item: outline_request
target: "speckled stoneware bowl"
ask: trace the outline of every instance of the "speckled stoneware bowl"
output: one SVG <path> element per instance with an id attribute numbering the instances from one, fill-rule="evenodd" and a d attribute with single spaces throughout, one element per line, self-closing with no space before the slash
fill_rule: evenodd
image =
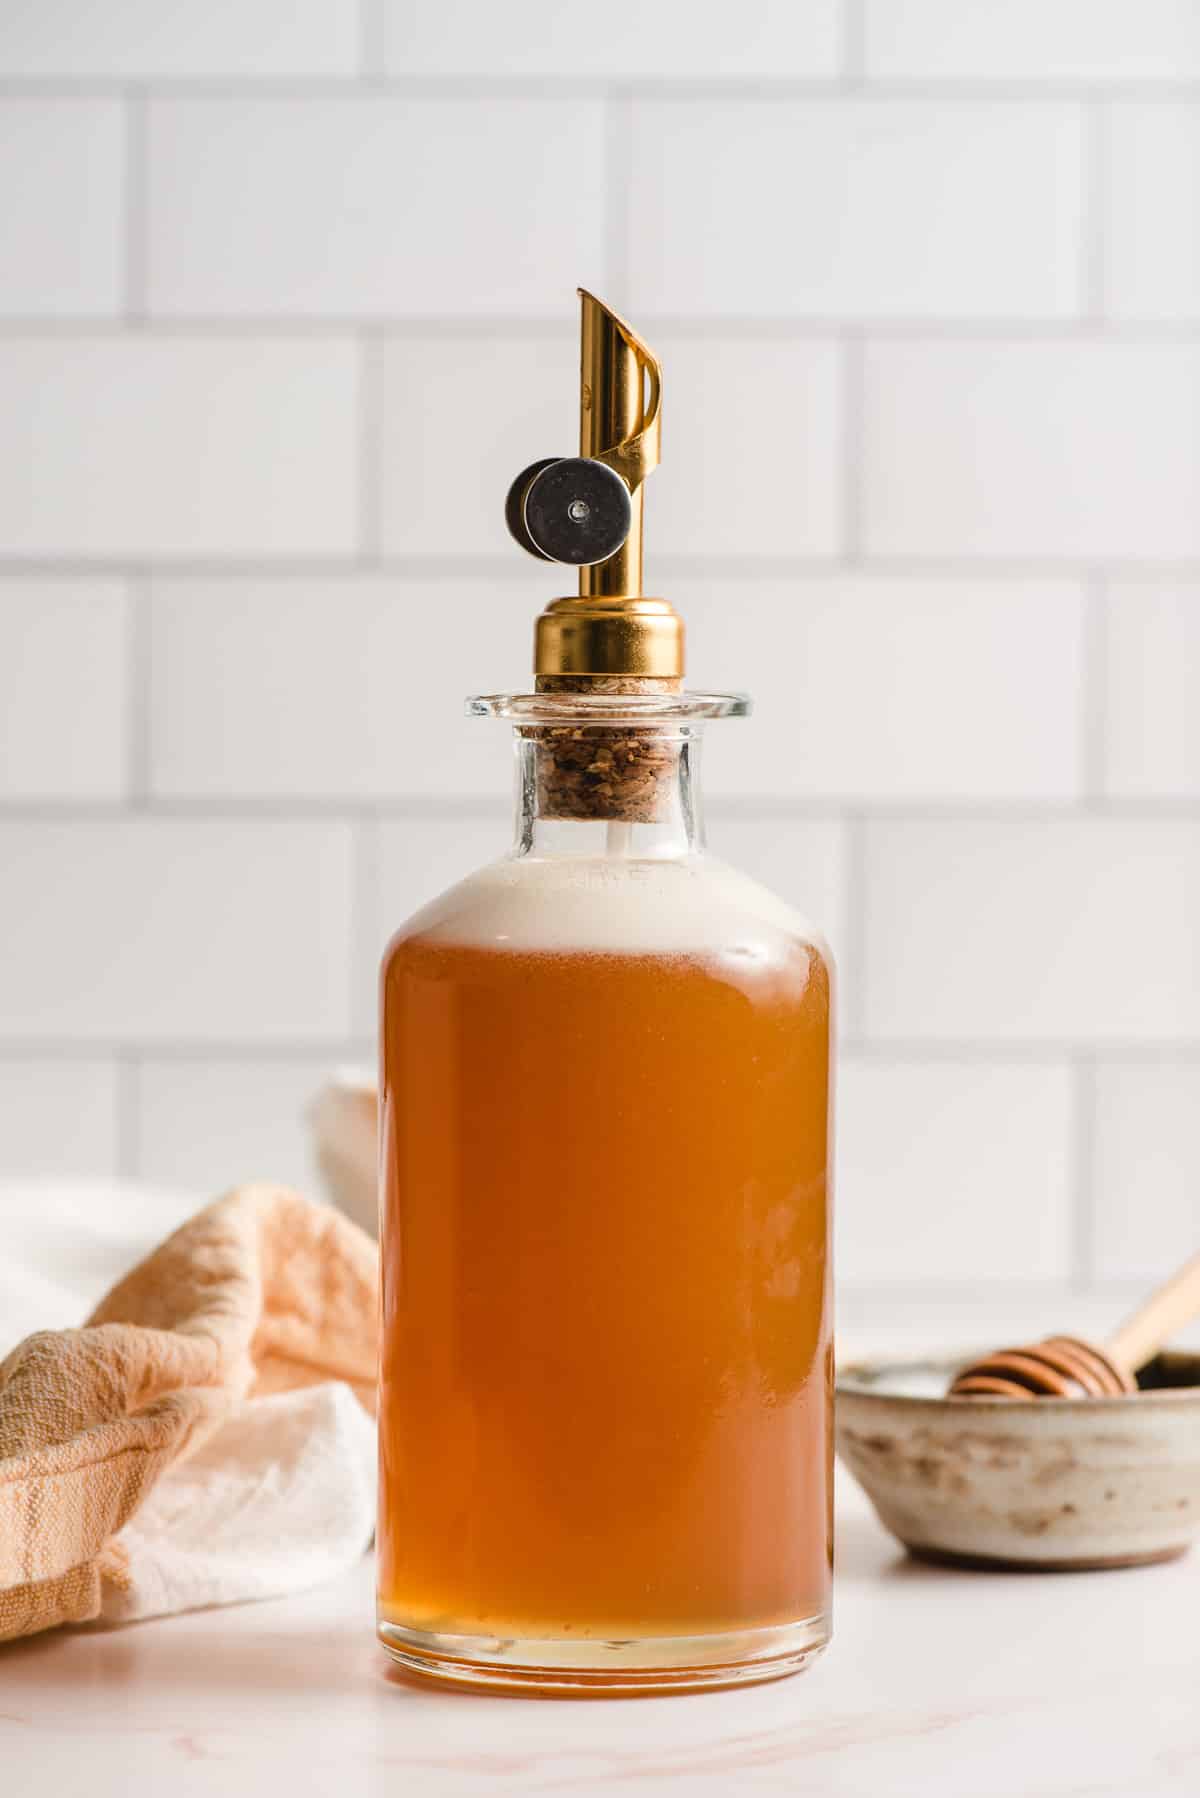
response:
<path id="1" fill-rule="evenodd" d="M 993 1398 L 946 1398 L 946 1389 L 956 1370 L 977 1357 L 898 1363 L 865 1363 L 842 1370 L 837 1385 L 836 1432 L 839 1455 L 863 1485 L 884 1525 L 915 1555 L 974 1566 L 1054 1570 L 1127 1566 L 1168 1559 L 1184 1553 L 1200 1526 L 1200 1355 L 1163 1354 L 1138 1376 L 1146 1387 L 1135 1396 L 1102 1399 L 1044 1398 L 1027 1402 Z"/>

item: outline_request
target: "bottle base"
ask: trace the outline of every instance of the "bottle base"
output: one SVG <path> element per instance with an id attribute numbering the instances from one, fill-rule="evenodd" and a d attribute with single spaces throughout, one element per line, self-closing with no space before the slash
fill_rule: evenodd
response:
<path id="1" fill-rule="evenodd" d="M 685 1693 L 767 1681 L 797 1673 L 811 1663 L 827 1645 L 831 1629 L 827 1612 L 776 1627 L 702 1635 L 585 1642 L 558 1638 L 504 1638 L 434 1633 L 412 1629 L 381 1616 L 377 1626 L 380 1641 L 392 1658 L 408 1672 L 432 1680 L 476 1687 L 580 1696 Z"/>

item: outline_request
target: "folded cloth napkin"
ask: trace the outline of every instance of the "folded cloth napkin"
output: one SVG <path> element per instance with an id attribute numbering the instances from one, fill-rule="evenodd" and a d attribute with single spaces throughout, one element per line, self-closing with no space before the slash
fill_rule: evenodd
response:
<path id="1" fill-rule="evenodd" d="M 367 1235 L 342 1215 L 276 1186 L 250 1186 L 234 1190 L 183 1225 L 111 1289 L 81 1329 L 42 1330 L 24 1339 L 0 1365 L 0 1640 L 90 1618 L 117 1621 L 289 1591 L 313 1583 L 361 1555 L 369 1543 L 373 1519 L 373 1401 L 377 1351 L 376 1250 Z M 16 1294 L 36 1290 L 36 1268 Z"/>

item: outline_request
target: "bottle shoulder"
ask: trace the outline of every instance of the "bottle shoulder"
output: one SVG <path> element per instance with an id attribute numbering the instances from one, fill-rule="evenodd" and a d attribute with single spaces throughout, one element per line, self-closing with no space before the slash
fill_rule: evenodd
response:
<path id="1" fill-rule="evenodd" d="M 511 857 L 484 866 L 434 899 L 397 930 L 386 953 L 389 958 L 408 942 L 457 943 L 487 948 L 568 953 L 611 952 L 698 954 L 744 948 L 770 953 L 803 945 L 819 955 L 832 972 L 832 957 L 822 933 L 799 912 L 753 878 L 707 854 L 658 860 L 609 856 L 570 858 Z"/>

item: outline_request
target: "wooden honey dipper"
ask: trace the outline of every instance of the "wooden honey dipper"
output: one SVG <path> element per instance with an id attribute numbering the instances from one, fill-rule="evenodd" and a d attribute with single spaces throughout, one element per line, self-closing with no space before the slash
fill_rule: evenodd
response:
<path id="1" fill-rule="evenodd" d="M 1102 1347 L 1065 1334 L 1048 1337 L 1028 1347 L 999 1350 L 961 1369 L 949 1388 L 949 1396 L 991 1396 L 1025 1400 L 1041 1397 L 1108 1397 L 1137 1392 L 1136 1373 L 1175 1331 L 1200 1313 L 1200 1257 L 1199 1253 L 1161 1287 L 1155 1291 Z"/>

